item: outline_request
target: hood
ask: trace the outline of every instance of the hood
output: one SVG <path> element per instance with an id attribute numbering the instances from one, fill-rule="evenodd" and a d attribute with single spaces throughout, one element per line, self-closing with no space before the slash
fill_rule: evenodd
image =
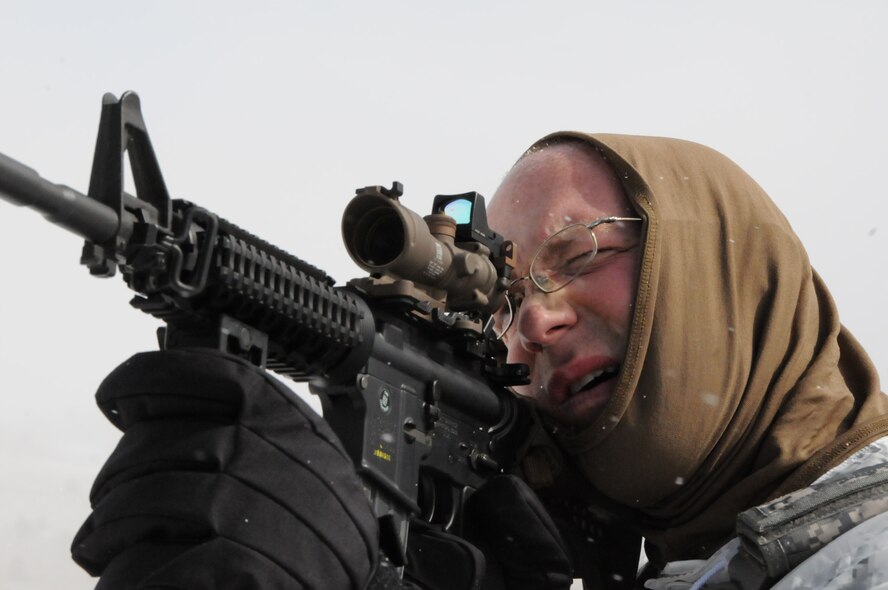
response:
<path id="1" fill-rule="evenodd" d="M 855 450 L 888 431 L 888 407 L 871 360 L 839 321 L 835 304 L 790 225 L 761 187 L 728 158 L 705 146 L 675 139 L 561 132 L 542 139 L 538 146 L 562 137 L 580 138 L 594 146 L 615 169 L 631 202 L 644 218 L 645 240 L 633 321 L 626 356 L 615 393 L 598 419 L 581 430 L 555 434 L 558 448 L 596 491 L 630 509 L 649 544 L 665 560 L 705 556 L 732 533 L 737 512 L 808 483 Z"/>

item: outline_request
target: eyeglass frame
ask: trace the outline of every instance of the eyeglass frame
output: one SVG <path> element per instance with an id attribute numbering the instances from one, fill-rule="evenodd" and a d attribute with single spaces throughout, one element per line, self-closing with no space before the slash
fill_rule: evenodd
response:
<path id="1" fill-rule="evenodd" d="M 623 217 L 609 216 L 594 220 L 588 223 L 578 223 L 567 225 L 549 236 L 542 242 L 535 252 L 528 267 L 528 273 L 511 281 L 506 291 L 505 298 L 510 316 L 509 324 L 503 329 L 501 334 L 494 336 L 497 341 L 501 340 L 509 330 L 514 322 L 516 311 L 512 304 L 512 297 L 511 292 L 514 286 L 523 280 L 530 280 L 533 285 L 543 293 L 549 294 L 559 291 L 575 280 L 598 255 L 598 239 L 593 230 L 602 224 L 629 221 L 645 221 L 639 217 Z M 564 282 L 553 288 L 547 288 L 541 285 L 534 276 L 532 269 L 542 251 L 555 237 L 576 227 L 583 227 L 588 230 L 595 245 L 595 252 L 584 264 L 579 271 L 572 275 Z M 492 331 L 493 318 L 495 314 L 491 314 L 488 325 Z"/>

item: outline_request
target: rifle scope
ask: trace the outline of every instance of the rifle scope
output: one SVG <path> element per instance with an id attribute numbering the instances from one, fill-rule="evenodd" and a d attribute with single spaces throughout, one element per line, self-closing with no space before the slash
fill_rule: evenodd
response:
<path id="1" fill-rule="evenodd" d="M 345 209 L 342 222 L 343 238 L 347 252 L 359 267 L 372 274 L 411 281 L 418 285 L 445 291 L 447 295 L 447 307 L 455 311 L 489 310 L 496 304 L 503 290 L 503 283 L 492 260 L 490 248 L 476 241 L 456 242 L 458 222 L 444 213 L 434 213 L 423 218 L 398 201 L 402 190 L 399 182 L 391 190 L 376 186 L 360 189 Z"/>

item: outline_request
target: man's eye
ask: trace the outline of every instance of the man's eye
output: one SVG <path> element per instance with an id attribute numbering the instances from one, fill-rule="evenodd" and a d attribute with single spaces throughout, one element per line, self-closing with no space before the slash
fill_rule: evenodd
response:
<path id="1" fill-rule="evenodd" d="M 605 260 L 609 257 L 618 252 L 622 250 L 614 247 L 604 247 L 599 249 L 596 255 L 596 260 Z"/>
<path id="2" fill-rule="evenodd" d="M 583 271 L 585 266 L 589 263 L 590 259 L 595 252 L 592 250 L 587 250 L 576 254 L 567 259 L 562 267 L 561 272 L 568 274 L 576 274 Z"/>
<path id="3" fill-rule="evenodd" d="M 592 260 L 585 263 L 585 266 L 579 267 L 573 270 L 573 274 L 580 274 L 585 275 L 591 273 L 608 264 L 620 254 L 631 249 L 631 247 L 605 247 L 599 248 L 595 256 Z"/>
<path id="4" fill-rule="evenodd" d="M 608 263 L 616 257 L 626 252 L 633 250 L 638 244 L 634 243 L 624 245 L 600 247 L 594 259 L 588 266 L 585 272 L 587 272 L 604 265 Z"/>

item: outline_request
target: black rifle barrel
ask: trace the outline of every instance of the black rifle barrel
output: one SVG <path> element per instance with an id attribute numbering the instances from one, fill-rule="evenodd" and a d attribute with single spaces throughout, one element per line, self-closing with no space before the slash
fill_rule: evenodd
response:
<path id="1" fill-rule="evenodd" d="M 118 231 L 119 221 L 117 213 L 109 207 L 67 186 L 52 183 L 42 178 L 36 171 L 13 159 L 0 153 L 0 197 L 18 206 L 27 206 L 40 212 L 51 222 L 93 242 L 101 243 L 113 237 Z"/>

